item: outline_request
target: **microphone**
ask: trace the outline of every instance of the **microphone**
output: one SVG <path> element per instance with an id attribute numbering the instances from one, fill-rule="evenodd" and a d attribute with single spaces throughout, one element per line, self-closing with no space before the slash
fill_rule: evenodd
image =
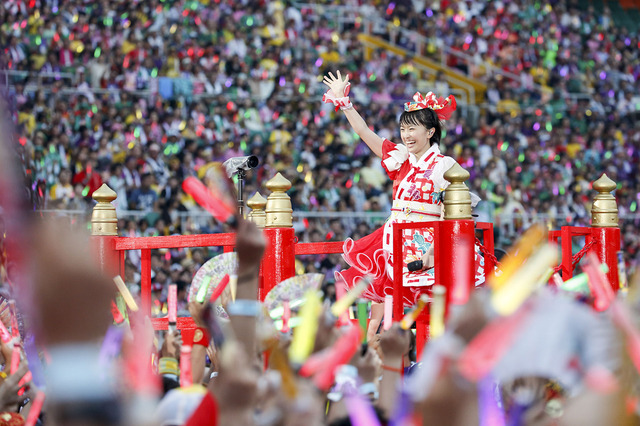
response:
<path id="1" fill-rule="evenodd" d="M 227 174 L 230 178 L 240 170 L 244 170 L 244 171 L 255 168 L 259 165 L 259 160 L 257 156 L 250 155 L 252 156 L 234 157 L 230 158 L 223 163 L 223 165 L 226 169 Z"/>

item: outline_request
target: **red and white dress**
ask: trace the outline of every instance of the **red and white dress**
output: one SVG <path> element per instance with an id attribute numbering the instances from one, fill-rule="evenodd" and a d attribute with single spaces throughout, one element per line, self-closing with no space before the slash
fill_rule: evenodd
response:
<path id="1" fill-rule="evenodd" d="M 357 241 L 348 238 L 344 243 L 343 256 L 351 268 L 336 273 L 336 283 L 350 289 L 362 276 L 369 275 L 373 277 L 373 283 L 362 296 L 375 302 L 383 302 L 385 295 L 393 295 L 393 245 L 392 224 L 397 223 L 437 221 L 442 219 L 442 192 L 450 183 L 444 179 L 444 173 L 456 162 L 453 158 L 441 155 L 437 144 L 432 146 L 419 160 L 401 144 L 395 144 L 385 139 L 382 148 L 382 164 L 393 182 L 393 203 L 390 216 L 384 226 Z M 414 305 L 421 293 L 425 292 L 425 288 L 434 284 L 434 270 L 408 272 L 407 263 L 423 258 L 433 244 L 433 229 L 403 229 L 403 289 L 404 305 L 409 306 Z M 482 263 L 482 259 L 476 251 L 476 285 L 484 281 L 484 275 L 477 276 L 484 269 L 478 263 Z"/>

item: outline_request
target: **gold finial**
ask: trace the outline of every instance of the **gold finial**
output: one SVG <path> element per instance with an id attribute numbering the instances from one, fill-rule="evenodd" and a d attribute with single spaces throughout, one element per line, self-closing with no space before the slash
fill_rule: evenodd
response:
<path id="1" fill-rule="evenodd" d="M 115 207 L 111 203 L 117 198 L 117 194 L 104 183 L 101 187 L 92 194 L 92 198 L 97 202 L 93 209 L 91 222 L 92 226 L 91 235 L 98 236 L 117 236 L 117 216 Z"/>
<path id="2" fill-rule="evenodd" d="M 445 189 L 444 202 L 444 220 L 461 219 L 471 219 L 471 200 L 469 190 L 464 183 L 471 175 L 456 162 L 450 169 L 445 172 L 444 177 L 451 184 Z"/>
<path id="3" fill-rule="evenodd" d="M 247 206 L 252 209 L 247 218 L 252 221 L 261 229 L 265 227 L 266 223 L 266 217 L 265 208 L 267 203 L 267 199 L 262 196 L 260 192 L 256 192 L 247 202 Z"/>
<path id="4" fill-rule="evenodd" d="M 266 216 L 266 222 L 265 226 L 268 228 L 281 227 L 292 227 L 293 223 L 292 214 L 293 212 L 290 198 L 285 192 L 292 187 L 291 182 L 278 173 L 264 185 L 272 192 L 268 197 L 265 208 Z"/>
<path id="5" fill-rule="evenodd" d="M 592 227 L 618 227 L 618 210 L 615 198 L 610 192 L 616 189 L 616 183 L 609 178 L 605 173 L 593 183 L 593 187 L 598 193 L 594 198 L 591 211 L 592 215 Z"/>

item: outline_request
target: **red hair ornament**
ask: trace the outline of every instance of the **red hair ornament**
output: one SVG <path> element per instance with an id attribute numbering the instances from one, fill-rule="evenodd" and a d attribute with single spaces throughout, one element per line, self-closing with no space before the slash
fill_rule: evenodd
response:
<path id="1" fill-rule="evenodd" d="M 420 92 L 417 92 L 413 97 L 413 101 L 404 104 L 404 108 L 405 112 L 411 112 L 426 109 L 431 109 L 435 112 L 439 119 L 444 121 L 448 120 L 456 109 L 457 105 L 456 101 L 453 95 L 449 95 L 446 99 L 441 97 L 436 97 L 436 95 L 429 91 L 424 97 Z"/>

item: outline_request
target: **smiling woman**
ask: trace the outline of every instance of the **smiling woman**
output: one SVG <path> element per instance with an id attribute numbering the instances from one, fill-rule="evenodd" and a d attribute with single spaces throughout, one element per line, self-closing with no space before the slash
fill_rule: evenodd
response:
<path id="1" fill-rule="evenodd" d="M 440 121 L 448 119 L 456 108 L 455 100 L 452 95 L 445 99 L 437 97 L 431 92 L 424 96 L 416 92 L 412 101 L 406 103 L 399 121 L 402 144 L 396 144 L 379 136 L 371 130 L 349 100 L 349 79 L 338 72 L 336 77 L 331 73 L 324 77 L 324 82 L 330 89 L 323 97 L 323 102 L 332 103 L 343 112 L 354 130 L 378 157 L 382 158 L 382 164 L 393 183 L 393 203 L 391 215 L 383 227 L 356 242 L 350 239 L 345 240 L 343 257 L 351 267 L 336 274 L 336 281 L 348 289 L 355 285 L 360 278 L 366 275 L 374 276 L 372 284 L 362 295 L 373 301 L 368 333 L 369 337 L 375 334 L 382 317 L 384 296 L 393 293 L 393 256 L 398 255 L 403 257 L 403 300 L 405 305 L 410 306 L 434 283 L 433 268 L 433 231 L 429 229 L 421 230 L 405 230 L 403 236 L 403 253 L 393 254 L 392 223 L 440 221 L 442 215 L 441 194 L 448 184 L 443 175 L 456 161 L 452 158 L 441 154 L 439 148 L 442 130 Z M 417 260 L 422 261 L 422 270 L 408 271 L 407 264 Z"/>

